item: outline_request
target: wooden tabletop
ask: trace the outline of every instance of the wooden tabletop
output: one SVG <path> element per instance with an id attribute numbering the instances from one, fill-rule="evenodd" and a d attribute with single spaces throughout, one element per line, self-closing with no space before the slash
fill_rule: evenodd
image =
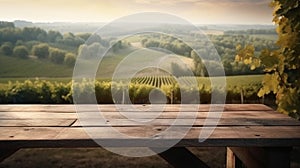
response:
<path id="1" fill-rule="evenodd" d="M 181 141 L 176 135 L 176 131 L 170 136 L 159 137 L 162 141 L 179 140 L 176 146 L 180 147 L 201 146 L 250 146 L 254 147 L 283 146 L 300 146 L 300 122 L 293 119 L 285 115 L 274 111 L 270 108 L 264 105 L 258 104 L 226 104 L 219 120 L 209 113 L 209 109 L 210 105 L 200 105 L 196 117 L 194 124 Z M 0 105 L 0 148 L 15 147 L 21 148 L 24 147 L 94 147 L 98 146 L 86 132 L 78 120 L 74 105 Z M 149 145 L 144 143 L 154 136 L 164 131 L 171 126 L 179 129 L 191 127 L 187 123 L 191 123 L 194 119 L 191 111 L 187 108 L 183 108 L 184 118 L 181 118 L 185 121 L 177 125 L 173 123 L 178 116 L 180 109 L 180 105 L 165 105 L 162 111 L 157 118 L 149 122 L 139 122 L 126 119 L 126 117 L 120 114 L 118 109 L 113 105 L 99 105 L 102 114 L 105 118 L 105 122 L 98 122 L 96 119 L 84 125 L 90 130 L 96 130 L 101 133 L 95 137 L 103 143 L 108 142 L 118 147 L 118 141 L 122 140 L 122 146 L 130 146 L 141 147 Z M 129 109 L 128 113 L 135 113 L 140 115 L 145 119 L 149 119 L 159 111 L 149 110 L 149 105 L 135 105 L 133 106 L 141 111 L 130 111 L 129 105 L 123 105 L 121 110 Z M 214 126 L 214 121 L 218 121 L 218 124 L 209 137 L 203 142 L 199 142 L 199 133 L 204 130 L 211 130 Z M 132 139 L 122 138 L 108 132 L 111 127 L 120 132 L 135 138 Z M 92 116 L 101 112 L 86 108 L 84 112 Z M 151 143 L 155 146 L 159 144 Z"/>

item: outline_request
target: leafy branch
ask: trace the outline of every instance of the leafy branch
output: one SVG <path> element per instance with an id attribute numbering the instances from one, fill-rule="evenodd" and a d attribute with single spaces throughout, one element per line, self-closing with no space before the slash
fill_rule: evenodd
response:
<path id="1" fill-rule="evenodd" d="M 267 49 L 262 50 L 258 56 L 255 52 L 255 49 L 253 45 L 247 45 L 243 47 L 240 45 L 236 46 L 237 54 L 234 61 L 238 62 L 242 62 L 245 64 L 250 65 L 251 71 L 259 67 L 263 67 L 266 73 L 262 82 L 262 86 L 257 95 L 261 97 L 272 92 L 276 95 L 277 111 L 288 114 L 295 118 L 300 119 L 300 1 L 273 0 L 271 5 L 274 9 L 273 16 L 274 16 L 273 21 L 277 26 L 276 30 L 278 34 L 278 38 L 277 45 L 281 48 L 271 51 Z"/>

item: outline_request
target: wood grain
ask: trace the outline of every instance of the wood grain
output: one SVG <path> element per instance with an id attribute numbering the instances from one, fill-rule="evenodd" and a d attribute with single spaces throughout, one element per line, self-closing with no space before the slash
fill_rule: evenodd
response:
<path id="1" fill-rule="evenodd" d="M 0 147 L 10 146 L 18 148 L 27 147 L 74 147 L 99 146 L 91 139 L 93 138 L 105 145 L 118 146 L 133 146 L 142 147 L 152 145 L 155 147 L 161 147 L 161 145 L 170 141 L 180 141 L 175 145 L 180 147 L 199 146 L 255 146 L 259 147 L 266 146 L 300 146 L 300 122 L 274 111 L 269 107 L 262 105 L 247 105 L 226 104 L 224 113 L 208 112 L 210 105 L 200 105 L 198 113 L 191 112 L 189 107 L 194 105 L 187 105 L 179 117 L 180 105 L 166 105 L 162 113 L 156 109 L 161 109 L 161 106 L 148 107 L 150 105 L 134 105 L 134 107 L 140 110 L 139 112 L 132 110 L 130 105 L 123 105 L 120 107 L 126 115 L 132 115 L 138 119 L 146 119 L 150 122 L 143 122 L 132 120 L 128 120 L 127 117 L 119 113 L 120 109 L 116 109 L 115 105 L 100 105 L 96 107 L 102 109 L 102 114 L 89 105 L 80 105 L 84 112 L 76 113 L 74 105 L 0 105 Z M 199 143 L 199 134 L 211 132 L 213 133 L 203 142 Z M 112 128 L 126 136 L 122 137 L 111 132 Z M 106 118 L 102 121 L 98 119 L 101 114 Z M 183 139 L 180 138 L 183 133 L 185 135 Z M 150 120 L 157 114 L 157 118 Z M 81 123 L 77 121 L 79 115 Z M 164 133 L 169 129 L 169 134 Z M 217 122 L 217 127 L 213 129 Z M 88 133 L 93 135 L 91 138 Z M 143 110 L 149 110 L 144 113 Z M 85 128 L 81 127 L 83 123 Z M 194 118 L 197 117 L 193 124 Z"/>
<path id="2" fill-rule="evenodd" d="M 125 111 L 132 111 L 132 109 L 143 111 L 147 111 L 147 110 L 151 109 L 151 105 L 135 105 L 132 107 L 131 105 L 85 105 L 0 105 L 0 112 L 71 112 L 71 113 L 76 111 L 76 108 L 85 111 L 98 111 L 98 109 L 104 112 Z M 198 112 L 209 111 L 210 107 L 223 107 L 223 105 L 217 105 L 203 104 L 199 105 L 195 104 L 183 105 L 177 104 L 171 105 L 154 105 L 160 108 L 153 108 L 151 111 L 155 111 L 156 109 L 160 112 L 162 107 L 165 112 L 176 112 L 180 110 L 185 111 L 190 111 L 190 109 L 195 110 L 193 109 L 198 108 Z M 224 111 L 274 111 L 270 107 L 260 104 L 224 104 Z M 96 110 L 96 106 L 99 108 Z"/>
<path id="3" fill-rule="evenodd" d="M 201 146 L 255 146 L 259 147 L 266 146 L 300 146 L 300 128 L 298 127 L 283 126 L 261 127 L 254 126 L 248 127 L 217 127 L 209 137 L 203 142 L 199 142 L 199 135 L 201 131 L 203 132 L 211 130 L 207 127 L 194 127 L 189 130 L 182 140 L 180 140 L 180 134 L 183 133 L 182 127 L 174 128 L 167 134 L 164 133 L 165 127 L 149 127 L 144 126 L 142 127 L 114 127 L 114 129 L 121 133 L 131 137 L 120 137 L 120 135 L 115 134 L 105 127 L 89 127 L 84 129 L 80 127 L 67 128 L 57 127 L 22 127 L 20 130 L 20 127 L 0 127 L 0 148 L 6 145 L 14 145 L 18 144 L 22 147 L 38 147 L 42 144 L 46 146 L 48 142 L 50 146 L 63 147 L 65 146 L 60 146 L 59 142 L 63 142 L 66 147 L 71 146 L 84 147 L 84 143 L 78 146 L 72 143 L 76 141 L 89 144 L 92 139 L 91 138 L 95 139 L 105 145 L 122 147 L 127 146 L 146 147 L 151 145 L 161 147 L 162 144 L 172 141 L 179 141 L 176 146 L 194 147 Z M 35 141 L 40 141 L 36 145 Z M 93 136 L 89 137 L 88 133 Z"/>
<path id="4" fill-rule="evenodd" d="M 10 120 L 0 120 L 0 127 L 38 127 L 66 127 L 70 126 L 75 123 L 76 119 L 14 119 Z"/>

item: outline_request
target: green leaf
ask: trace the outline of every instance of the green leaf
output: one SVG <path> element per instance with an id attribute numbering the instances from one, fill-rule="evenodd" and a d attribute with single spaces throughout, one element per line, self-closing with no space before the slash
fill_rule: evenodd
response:
<path id="1" fill-rule="evenodd" d="M 277 57 L 273 54 L 271 56 L 271 52 L 268 50 L 263 50 L 261 53 L 260 57 L 259 57 L 261 61 L 261 62 L 265 67 L 269 71 L 273 70 L 277 66 L 279 62 Z"/>

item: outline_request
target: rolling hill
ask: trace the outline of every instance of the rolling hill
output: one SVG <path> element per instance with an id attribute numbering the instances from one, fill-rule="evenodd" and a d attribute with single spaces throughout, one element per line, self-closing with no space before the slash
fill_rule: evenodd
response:
<path id="1" fill-rule="evenodd" d="M 33 78 L 37 77 L 42 78 L 71 78 L 73 73 L 73 68 L 62 64 L 57 64 L 53 63 L 48 60 L 42 60 L 31 57 L 27 59 L 23 59 L 15 57 L 10 56 L 6 56 L 0 55 L 0 78 Z M 161 51 L 157 51 L 149 49 L 139 49 L 131 47 L 120 50 L 111 55 L 104 57 L 102 61 L 99 66 L 97 74 L 97 78 L 110 78 L 113 74 L 119 63 L 124 63 L 124 59 L 129 57 L 135 62 L 131 62 L 135 65 L 141 64 L 144 65 L 146 63 L 167 55 L 167 54 Z M 170 62 L 177 62 L 180 60 L 185 63 L 185 67 L 186 66 L 193 66 L 192 59 L 190 58 L 174 55 L 170 56 L 169 54 L 169 58 L 163 61 L 164 68 L 169 69 Z M 143 73 L 142 75 L 152 75 L 150 74 L 157 71 L 147 70 L 147 73 Z M 86 67 L 89 68 L 89 61 L 86 61 Z M 127 70 L 130 70 L 130 66 L 129 66 Z M 187 68 L 183 67 L 181 68 Z"/>

